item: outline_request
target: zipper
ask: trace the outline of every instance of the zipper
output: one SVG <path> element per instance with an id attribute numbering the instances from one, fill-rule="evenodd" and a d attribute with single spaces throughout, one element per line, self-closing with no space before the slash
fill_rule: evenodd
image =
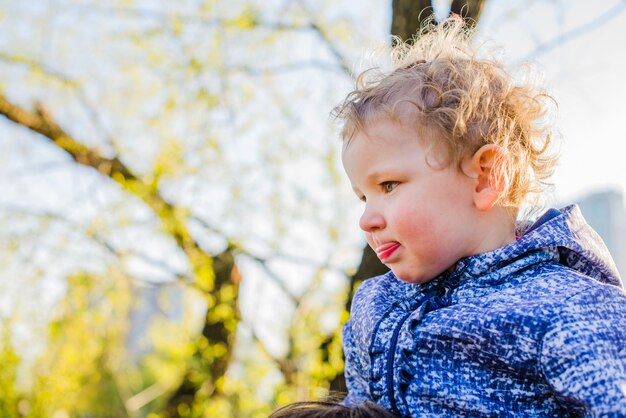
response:
<path id="1" fill-rule="evenodd" d="M 401 329 L 403 325 L 408 318 L 413 313 L 410 309 L 409 311 L 401 320 L 398 326 L 394 330 L 392 337 L 388 354 L 387 363 L 387 371 L 386 376 L 387 390 L 390 402 L 391 408 L 391 413 L 398 413 L 398 412 L 395 400 L 393 380 L 394 362 L 395 353 L 397 342 L 399 335 Z"/>
<path id="2" fill-rule="evenodd" d="M 390 411 L 395 414 L 399 413 L 395 399 L 395 392 L 393 382 L 394 363 L 395 353 L 400 331 L 407 319 L 415 312 L 414 308 L 409 307 L 408 312 L 403 316 L 398 325 L 394 330 L 390 344 L 387 360 L 386 382 L 387 386 L 387 390 L 390 402 Z M 436 290 L 445 283 L 452 285 L 448 288 L 444 287 L 444 293 L 439 297 L 444 297 L 453 291 L 458 283 L 454 282 L 450 283 L 450 280 L 459 277 L 464 268 L 460 272 L 447 273 L 441 282 L 429 290 L 429 292 Z M 418 306 L 425 306 L 425 309 L 421 312 L 420 317 L 423 318 L 426 314 L 427 304 L 433 301 L 437 295 L 428 295 L 428 291 L 425 296 L 420 302 Z M 429 310 L 433 310 L 443 307 L 438 303 Z M 443 304 L 444 307 L 449 304 Z"/>

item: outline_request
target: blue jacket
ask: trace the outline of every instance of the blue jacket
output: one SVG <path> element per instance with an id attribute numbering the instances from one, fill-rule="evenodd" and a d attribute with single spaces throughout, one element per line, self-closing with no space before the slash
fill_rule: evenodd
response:
<path id="1" fill-rule="evenodd" d="M 562 211 L 550 210 L 515 242 L 493 251 L 461 259 L 453 272 L 443 274 L 424 285 L 402 283 L 390 273 L 364 281 L 354 297 L 350 319 L 343 331 L 348 395 L 344 402 L 351 406 L 370 398 L 397 415 L 410 417 L 435 416 L 603 416 L 626 417 L 626 296 L 620 286 L 619 276 L 604 244 L 584 220 L 577 207 L 571 206 Z"/>

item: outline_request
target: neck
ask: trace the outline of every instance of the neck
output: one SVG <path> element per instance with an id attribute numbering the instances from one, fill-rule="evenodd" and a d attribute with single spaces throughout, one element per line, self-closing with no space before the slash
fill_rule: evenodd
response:
<path id="1" fill-rule="evenodd" d="M 486 212 L 480 212 L 477 225 L 479 225 L 479 237 L 476 243 L 475 254 L 489 252 L 513 242 L 516 238 L 515 231 L 516 212 L 508 208 L 497 206 Z"/>

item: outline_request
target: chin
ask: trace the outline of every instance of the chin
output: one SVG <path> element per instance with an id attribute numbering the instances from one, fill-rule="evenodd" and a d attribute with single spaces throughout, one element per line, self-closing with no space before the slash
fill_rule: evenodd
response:
<path id="1" fill-rule="evenodd" d="M 395 277 L 404 282 L 409 283 L 420 284 L 424 284 L 432 280 L 433 277 L 426 278 L 421 276 L 405 272 L 399 271 L 395 271 L 393 268 L 392 271 L 394 273 Z"/>

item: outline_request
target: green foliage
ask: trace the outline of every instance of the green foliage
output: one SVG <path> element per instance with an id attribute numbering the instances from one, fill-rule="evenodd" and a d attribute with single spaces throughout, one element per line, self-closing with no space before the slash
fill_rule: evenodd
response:
<path id="1" fill-rule="evenodd" d="M 145 8 L 133 1 L 116 1 L 104 7 L 99 1 L 69 1 L 61 8 L 50 2 L 30 7 L 18 2 L 0 6 L 10 41 L 0 46 L 0 69 L 11 68 L 0 81 L 0 90 L 38 121 L 36 147 L 49 146 L 50 160 L 69 170 L 58 180 L 55 170 L 29 173 L 36 183 L 16 188 L 41 192 L 57 204 L 46 205 L 46 197 L 35 196 L 20 207 L 45 207 L 24 216 L 16 225 L 29 225 L 29 235 L 19 231 L 0 250 L 7 266 L 15 259 L 9 252 L 19 253 L 37 274 L 27 274 L 19 267 L 0 272 L 5 278 L 17 271 L 25 289 L 54 288 L 52 315 L 18 318 L 30 329 L 39 320 L 48 332 L 37 336 L 44 348 L 26 362 L 18 356 L 7 333 L 0 347 L 1 416 L 138 417 L 262 417 L 279 404 L 323 395 L 342 367 L 338 321 L 324 327 L 317 320 L 344 304 L 345 291 L 336 286 L 324 289 L 324 282 L 346 280 L 345 274 L 327 275 L 345 268 L 348 242 L 337 167 L 337 145 L 326 118 L 338 87 L 352 81 L 325 31 L 344 43 L 351 34 L 346 16 L 327 18 L 330 1 L 312 10 L 296 3 L 275 7 L 260 1 L 211 0 Z M 192 303 L 196 308 L 175 319 L 156 313 L 144 331 L 145 349 L 138 358 L 128 352 L 133 310 L 138 308 L 138 289 L 158 269 L 158 278 L 186 289 L 177 306 Z M 268 310 L 286 307 L 293 315 L 261 338 L 254 331 L 268 327 L 265 316 L 240 311 L 240 284 L 250 293 L 245 308 L 259 301 Z M 38 149 L 15 153 L 26 167 L 39 167 Z M 41 101 L 48 111 L 45 118 L 29 104 Z M 268 348 L 275 339 L 285 342 L 284 351 Z M 287 260 L 288 268 L 270 266 L 273 259 Z M 20 373 L 28 377 L 26 385 L 18 386 Z M 322 49 L 329 62 L 318 60 Z M 298 269 L 296 281 L 288 269 Z M 21 193 L 12 198 L 22 204 Z M 267 291 L 277 284 L 279 292 Z"/>
<path id="2" fill-rule="evenodd" d="M 123 417 L 128 415 L 116 377 L 117 372 L 122 368 L 127 359 L 123 348 L 127 330 L 131 291 L 127 278 L 115 271 L 107 279 L 89 274 L 79 273 L 68 278 L 68 293 L 62 304 L 59 316 L 50 323 L 50 336 L 47 349 L 35 364 L 35 380 L 29 396 L 30 416 L 47 417 L 62 413 L 72 416 Z"/>
<path id="3" fill-rule="evenodd" d="M 18 417 L 18 406 L 21 398 L 17 389 L 17 378 L 18 370 L 21 360 L 16 352 L 11 339 L 11 321 L 6 320 L 2 323 L 0 343 L 0 380 L 0 416 L 7 417 Z"/>

